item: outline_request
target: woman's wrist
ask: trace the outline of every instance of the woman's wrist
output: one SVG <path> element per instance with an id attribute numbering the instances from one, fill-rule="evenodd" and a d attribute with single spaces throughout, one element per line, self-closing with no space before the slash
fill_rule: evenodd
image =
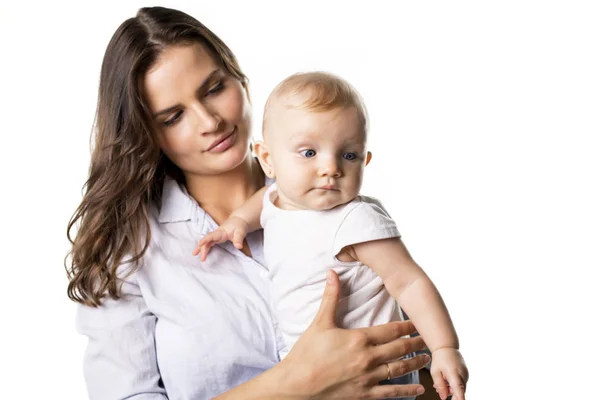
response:
<path id="1" fill-rule="evenodd" d="M 308 400 L 313 397 L 302 394 L 306 390 L 302 386 L 299 377 L 294 376 L 293 369 L 290 363 L 284 360 L 275 365 L 275 366 L 252 379 L 215 398 L 215 400 L 236 400 L 240 399 L 249 400 Z"/>
<path id="2" fill-rule="evenodd" d="M 293 367 L 293 362 L 286 358 L 268 371 L 271 375 L 269 378 L 271 392 L 275 394 L 273 399 L 306 400 L 315 399 L 310 393 L 307 393 L 307 388 L 310 380 L 308 376 L 303 380 L 302 374 L 298 374 L 298 369 Z"/>

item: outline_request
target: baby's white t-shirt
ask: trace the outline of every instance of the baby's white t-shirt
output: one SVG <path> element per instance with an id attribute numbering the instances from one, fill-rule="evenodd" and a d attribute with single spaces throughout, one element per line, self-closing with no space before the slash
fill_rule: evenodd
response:
<path id="1" fill-rule="evenodd" d="M 346 328 L 366 327 L 403 319 L 396 301 L 386 290 L 380 277 L 367 266 L 359 262 L 341 262 L 335 256 L 348 245 L 401 236 L 396 225 L 376 199 L 360 195 L 353 201 L 326 211 L 302 210 L 284 210 L 273 205 L 277 195 L 276 184 L 272 184 L 264 195 L 261 223 L 264 229 L 264 256 L 270 279 L 271 299 L 276 321 L 283 335 L 283 348 L 279 348 L 281 358 L 285 357 L 295 342 L 311 323 L 318 310 L 326 283 L 326 271 L 333 268 L 341 279 L 341 293 L 337 317 L 338 326 Z"/>

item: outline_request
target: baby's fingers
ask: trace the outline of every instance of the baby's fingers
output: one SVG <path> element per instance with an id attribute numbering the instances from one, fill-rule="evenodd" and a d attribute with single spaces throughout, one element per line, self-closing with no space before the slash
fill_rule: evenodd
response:
<path id="1" fill-rule="evenodd" d="M 465 391 L 466 387 L 461 377 L 456 373 L 452 373 L 454 374 L 449 375 L 447 379 L 450 386 L 453 397 L 453 400 L 465 400 Z"/>
<path id="2" fill-rule="evenodd" d="M 200 261 L 204 262 L 206 259 L 212 245 L 214 245 L 214 242 L 211 242 L 211 243 L 202 247 L 200 253 Z"/>
<path id="3" fill-rule="evenodd" d="M 441 371 L 431 372 L 433 382 L 433 386 L 438 394 L 442 400 L 446 399 L 450 393 L 449 394 L 449 389 L 446 381 Z"/>
<path id="4" fill-rule="evenodd" d="M 194 251 L 195 255 L 199 254 L 200 249 L 208 245 L 211 246 L 211 242 L 213 242 L 216 231 L 215 232 L 211 232 L 202 237 Z"/>
<path id="5" fill-rule="evenodd" d="M 220 230 L 216 230 L 205 235 L 199 242 L 197 246 L 192 253 L 195 256 L 200 255 L 200 260 L 205 261 L 208 253 L 211 247 L 213 247 L 216 243 L 220 243 L 226 241 L 227 237 L 226 233 Z"/>
<path id="6" fill-rule="evenodd" d="M 243 249 L 243 243 L 246 236 L 246 234 L 243 230 L 239 229 L 235 229 L 234 233 L 233 234 L 232 242 L 235 247 L 239 249 Z"/>
<path id="7" fill-rule="evenodd" d="M 195 257 L 196 256 L 200 255 L 200 261 L 205 261 L 207 257 L 208 253 L 210 249 L 215 243 L 211 241 L 202 245 L 198 245 L 194 250 L 192 253 Z"/>
<path id="8" fill-rule="evenodd" d="M 227 233 L 223 229 L 219 229 L 205 235 L 198 243 L 198 247 L 202 247 L 207 246 L 209 248 L 213 246 L 217 243 L 221 243 L 227 241 L 228 239 Z"/>
<path id="9" fill-rule="evenodd" d="M 197 245 L 193 251 L 192 254 L 194 256 L 196 256 L 200 253 L 201 249 L 200 245 Z"/>
<path id="10" fill-rule="evenodd" d="M 200 254 L 200 257 L 201 261 L 205 261 L 207 255 L 209 250 L 215 243 L 215 242 L 211 240 L 207 241 L 206 242 L 203 237 L 203 242 L 200 242 L 194 250 L 193 249 L 192 255 L 196 256 Z"/>

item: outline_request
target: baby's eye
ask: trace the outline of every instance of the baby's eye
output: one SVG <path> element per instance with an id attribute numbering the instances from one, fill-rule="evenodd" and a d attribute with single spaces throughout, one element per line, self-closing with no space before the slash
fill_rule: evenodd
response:
<path id="1" fill-rule="evenodd" d="M 308 149 L 300 152 L 304 157 L 311 158 L 315 156 L 316 155 L 316 151 L 312 149 Z"/>
<path id="2" fill-rule="evenodd" d="M 357 158 L 357 154 L 355 153 L 345 153 L 343 156 L 344 159 L 347 160 L 352 161 L 356 159 Z"/>

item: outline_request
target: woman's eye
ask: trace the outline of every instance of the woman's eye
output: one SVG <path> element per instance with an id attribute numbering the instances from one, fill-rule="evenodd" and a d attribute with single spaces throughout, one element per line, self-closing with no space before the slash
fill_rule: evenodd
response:
<path id="1" fill-rule="evenodd" d="M 221 80 L 219 82 L 208 90 L 206 95 L 209 95 L 217 93 L 221 91 L 224 87 L 224 86 Z"/>
<path id="2" fill-rule="evenodd" d="M 355 153 L 345 153 L 343 156 L 344 159 L 347 160 L 352 161 L 356 159 L 357 158 L 357 154 Z"/>
<path id="3" fill-rule="evenodd" d="M 164 121 L 163 124 L 163 125 L 168 127 L 172 125 L 178 121 L 181 116 L 183 112 L 182 110 L 178 111 L 169 119 Z"/>
<path id="4" fill-rule="evenodd" d="M 304 157 L 311 158 L 315 156 L 317 152 L 311 149 L 307 149 L 300 152 Z"/>

